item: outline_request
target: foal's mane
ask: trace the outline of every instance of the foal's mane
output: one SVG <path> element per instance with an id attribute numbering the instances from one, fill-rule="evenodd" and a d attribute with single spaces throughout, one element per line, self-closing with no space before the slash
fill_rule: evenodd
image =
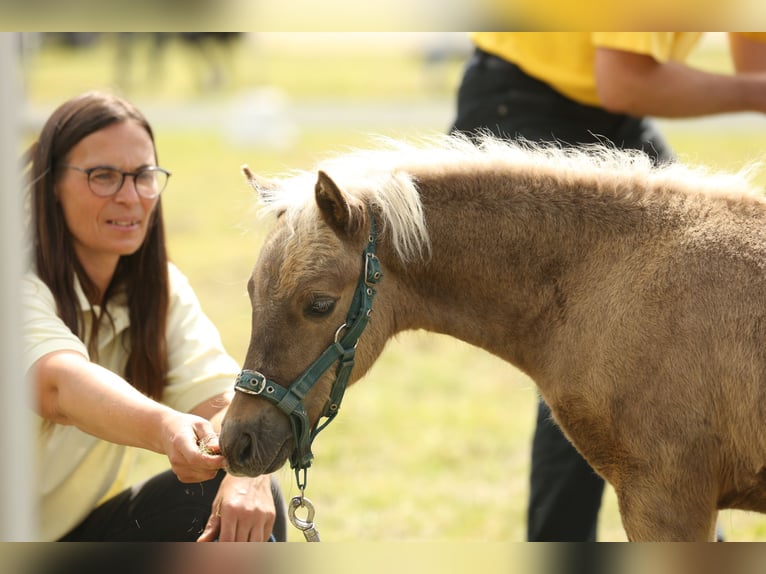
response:
<path id="1" fill-rule="evenodd" d="M 390 232 L 394 249 L 404 261 L 423 256 L 429 250 L 430 244 L 418 188 L 418 175 L 433 174 L 462 176 L 486 170 L 505 171 L 529 177 L 539 174 L 570 182 L 574 179 L 584 182 L 598 180 L 605 187 L 646 190 L 669 190 L 691 194 L 698 193 L 728 196 L 761 195 L 750 182 L 757 165 L 752 164 L 735 173 L 714 172 L 701 166 L 690 166 L 677 162 L 655 166 L 647 155 L 635 150 L 622 150 L 604 145 L 583 146 L 578 148 L 565 148 L 551 143 L 512 142 L 484 134 L 475 139 L 460 135 L 438 135 L 407 141 L 383 137 L 375 138 L 376 148 L 354 149 L 321 161 L 313 171 L 294 172 L 279 179 L 275 190 L 262 193 L 264 214 L 277 214 L 287 218 L 287 222 L 296 233 L 314 230 L 319 219 L 314 194 L 317 170 L 325 171 L 350 198 L 374 206 L 383 215 L 380 224 Z M 629 186 L 616 185 L 627 182 L 634 184 Z"/>

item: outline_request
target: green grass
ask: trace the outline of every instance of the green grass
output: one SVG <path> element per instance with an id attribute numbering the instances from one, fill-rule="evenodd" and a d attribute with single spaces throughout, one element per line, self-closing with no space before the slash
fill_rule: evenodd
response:
<path id="1" fill-rule="evenodd" d="M 530 442 L 535 414 L 536 392 L 532 382 L 513 368 L 485 352 L 449 338 L 425 333 L 407 333 L 392 341 L 370 373 L 347 393 L 340 416 L 321 434 L 314 446 L 316 459 L 309 473 L 307 494 L 316 507 L 316 525 L 325 541 L 423 540 L 440 541 L 520 541 L 524 539 Z M 249 340 L 249 305 L 244 288 L 265 232 L 253 209 L 253 198 L 238 169 L 242 162 L 265 174 L 306 167 L 333 149 L 365 142 L 368 137 L 360 127 L 304 128 L 288 149 L 272 149 L 230 141 L 222 132 L 190 124 L 184 127 L 156 129 L 162 164 L 175 172 L 163 198 L 172 259 L 188 274 L 208 314 L 220 328 L 226 347 L 241 362 Z M 342 101 L 348 104 L 387 101 L 440 102 L 452 98 L 462 62 L 452 60 L 434 71 L 442 76 L 424 78 L 423 62 L 409 51 L 366 52 L 362 50 L 325 51 L 315 60 L 295 51 L 280 51 L 256 38 L 254 44 L 241 44 L 233 57 L 234 78 L 219 92 L 201 92 L 185 51 L 173 45 L 164 64 L 169 74 L 153 85 L 137 85 L 128 94 L 140 104 L 185 104 L 217 102 L 224 106 L 245 89 L 269 85 L 280 87 L 294 102 Z M 114 85 L 113 45 L 110 39 L 80 53 L 50 46 L 29 60 L 25 71 L 28 99 L 35 105 L 52 105 L 84 89 Z M 725 168 L 737 167 L 762 153 L 765 138 L 753 129 L 691 130 L 686 124 L 668 124 L 667 135 L 681 156 Z M 730 540 L 766 540 L 766 520 L 761 516 L 727 511 L 721 521 Z M 604 540 L 625 540 L 611 489 L 601 516 L 600 537 Z M 287 497 L 297 494 L 292 473 L 287 467 L 278 473 Z M 141 472 L 166 464 L 160 456 L 145 456 Z M 433 130 L 443 129 L 452 118 L 446 117 Z M 412 135 L 413 130 L 397 128 L 397 135 Z M 301 540 L 301 534 L 290 528 L 290 539 Z"/>

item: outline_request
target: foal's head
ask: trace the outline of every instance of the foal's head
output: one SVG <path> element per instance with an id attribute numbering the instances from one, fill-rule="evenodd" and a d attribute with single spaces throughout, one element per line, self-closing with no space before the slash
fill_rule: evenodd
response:
<path id="1" fill-rule="evenodd" d="M 287 388 L 331 345 L 343 328 L 363 266 L 363 252 L 370 236 L 370 211 L 364 201 L 343 193 L 328 175 L 319 170 L 313 185 L 305 182 L 313 192 L 312 199 L 293 204 L 282 202 L 279 207 L 271 204 L 271 209 L 277 212 L 277 222 L 262 248 L 248 285 L 252 308 L 251 339 L 243 369 L 260 372 L 277 385 Z M 228 411 L 221 438 L 222 447 L 231 472 L 252 475 L 271 472 L 282 465 L 295 447 L 290 419 L 272 403 L 260 397 L 237 393 Z M 315 427 L 327 402 L 337 365 L 331 365 L 302 401 L 311 427 Z M 269 182 L 260 182 L 255 184 L 267 202 L 277 203 L 277 195 L 290 191 L 275 189 Z M 358 371 L 367 370 L 361 364 Z"/>

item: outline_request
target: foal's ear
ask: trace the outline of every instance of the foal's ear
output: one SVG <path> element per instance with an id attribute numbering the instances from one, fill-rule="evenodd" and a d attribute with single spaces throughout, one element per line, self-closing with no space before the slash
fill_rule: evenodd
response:
<path id="1" fill-rule="evenodd" d="M 321 214 L 325 222 L 338 234 L 352 236 L 356 234 L 363 225 L 363 211 L 360 207 L 349 202 L 344 194 L 333 180 L 325 172 L 320 170 L 315 187 L 315 198 Z"/>
<path id="2" fill-rule="evenodd" d="M 265 199 L 264 194 L 270 191 L 275 191 L 277 187 L 275 182 L 253 173 L 246 164 L 241 166 L 241 170 L 251 188 L 258 193 L 261 197 Z"/>

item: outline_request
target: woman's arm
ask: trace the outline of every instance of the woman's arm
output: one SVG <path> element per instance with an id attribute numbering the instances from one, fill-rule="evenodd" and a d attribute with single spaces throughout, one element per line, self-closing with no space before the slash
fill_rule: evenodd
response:
<path id="1" fill-rule="evenodd" d="M 32 372 L 35 388 L 37 412 L 44 418 L 58 424 L 73 425 L 85 432 L 110 442 L 143 448 L 167 455 L 173 470 L 182 482 L 198 482 L 212 478 L 225 462 L 221 456 L 207 454 L 201 451 L 197 441 L 214 433 L 213 427 L 205 418 L 190 414 L 181 413 L 148 398 L 122 378 L 73 351 L 57 351 L 43 356 L 33 365 Z"/>

